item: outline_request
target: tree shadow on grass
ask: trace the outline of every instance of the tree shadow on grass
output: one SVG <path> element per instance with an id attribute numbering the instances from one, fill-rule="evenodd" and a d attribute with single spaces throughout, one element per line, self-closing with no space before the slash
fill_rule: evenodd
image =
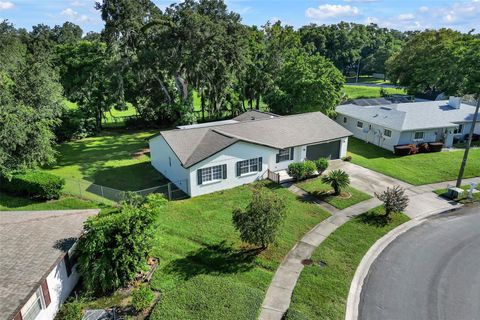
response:
<path id="1" fill-rule="evenodd" d="M 391 220 L 390 217 L 387 216 L 383 214 L 377 214 L 379 213 L 369 211 L 354 218 L 362 223 L 370 225 L 377 227 L 383 227 L 387 225 Z"/>
<path id="2" fill-rule="evenodd" d="M 175 260 L 171 262 L 165 267 L 164 272 L 172 274 L 176 274 L 186 280 L 201 274 L 229 274 L 250 271 L 255 265 L 256 256 L 263 250 L 258 248 L 252 249 L 246 249 L 236 250 L 222 241 L 220 243 L 203 247 L 190 253 L 184 258 Z"/>

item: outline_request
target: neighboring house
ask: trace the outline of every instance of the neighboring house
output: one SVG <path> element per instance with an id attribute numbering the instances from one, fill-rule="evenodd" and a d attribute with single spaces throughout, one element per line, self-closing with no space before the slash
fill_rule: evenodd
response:
<path id="1" fill-rule="evenodd" d="M 452 147 L 454 138 L 461 140 L 469 133 L 473 120 L 475 107 L 461 102 L 459 98 L 451 97 L 449 101 L 431 101 L 368 106 L 362 106 L 351 104 L 341 105 L 336 108 L 337 116 L 336 121 L 351 132 L 357 138 L 389 150 L 393 150 L 395 145 L 410 144 L 419 144 L 425 142 L 443 142 L 445 147 Z M 480 133 L 480 122 L 477 121 L 475 132 Z"/>
<path id="2" fill-rule="evenodd" d="M 348 139 L 351 133 L 320 112 L 309 113 L 282 117 L 277 115 L 255 111 L 250 111 L 227 122 L 214 122 L 206 126 L 205 124 L 182 127 L 183 129 L 164 131 L 150 140 L 151 161 L 153 166 L 182 190 L 192 197 L 238 186 L 266 178 L 268 170 L 275 172 L 286 170 L 290 163 L 323 157 L 337 159 L 346 155 Z"/>
<path id="3" fill-rule="evenodd" d="M 70 294 L 78 280 L 79 276 L 76 270 L 74 251 L 76 240 L 81 234 L 83 229 L 83 224 L 87 218 L 98 213 L 98 210 L 69 210 L 65 211 L 0 211 L 0 319 L 11 320 L 53 320 L 60 306 Z"/>

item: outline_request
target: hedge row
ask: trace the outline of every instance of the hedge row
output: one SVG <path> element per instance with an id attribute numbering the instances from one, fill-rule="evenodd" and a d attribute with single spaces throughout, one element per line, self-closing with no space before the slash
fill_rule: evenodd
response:
<path id="1" fill-rule="evenodd" d="M 328 167 L 328 160 L 325 158 L 319 158 L 318 160 L 312 161 L 309 160 L 302 162 L 291 163 L 288 167 L 287 173 L 291 176 L 297 180 L 301 180 L 313 175 L 316 170 L 318 174 L 322 174 Z"/>
<path id="2" fill-rule="evenodd" d="M 36 199 L 43 200 L 58 199 L 65 183 L 64 179 L 43 171 L 35 171 L 18 172 L 13 174 L 11 178 L 9 179 L 5 177 L 0 177 L 0 189 L 11 193 L 23 195 Z"/>

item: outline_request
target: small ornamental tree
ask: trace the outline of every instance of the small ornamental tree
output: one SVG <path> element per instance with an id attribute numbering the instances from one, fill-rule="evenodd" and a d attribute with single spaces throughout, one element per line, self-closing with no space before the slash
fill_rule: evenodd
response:
<path id="1" fill-rule="evenodd" d="M 83 278 L 83 282 L 87 290 L 93 293 L 100 294 L 111 293 L 115 290 L 125 285 L 135 277 L 136 273 L 146 266 L 147 258 L 152 246 L 155 219 L 166 200 L 156 195 L 146 197 L 145 203 L 137 207 L 125 205 L 120 212 L 105 214 L 90 218 L 84 225 L 85 233 L 80 239 L 77 250 L 78 256 L 79 270 Z"/>
<path id="2" fill-rule="evenodd" d="M 345 171 L 341 170 L 334 170 L 330 172 L 329 172 L 326 176 L 322 177 L 322 182 L 330 185 L 334 190 L 334 195 L 340 195 L 340 194 L 342 190 L 350 185 L 350 181 L 349 176 Z"/>
<path id="3" fill-rule="evenodd" d="M 285 204 L 283 199 L 271 191 L 265 188 L 262 188 L 253 192 L 252 198 L 251 202 L 245 210 L 239 209 L 234 210 L 232 219 L 235 229 L 240 232 L 240 237 L 242 241 L 258 246 L 264 249 L 270 244 L 274 242 L 278 233 L 278 229 L 284 221 L 286 209 Z"/>
<path id="4" fill-rule="evenodd" d="M 393 213 L 398 213 L 404 211 L 408 204 L 409 200 L 405 194 L 405 190 L 399 186 L 396 186 L 392 188 L 387 188 L 387 190 L 379 194 L 375 193 L 376 197 L 383 202 L 383 204 L 385 211 L 385 216 L 389 217 Z"/>

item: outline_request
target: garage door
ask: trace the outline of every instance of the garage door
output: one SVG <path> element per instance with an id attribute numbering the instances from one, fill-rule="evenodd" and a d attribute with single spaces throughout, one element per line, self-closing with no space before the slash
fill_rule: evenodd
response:
<path id="1" fill-rule="evenodd" d="M 309 160 L 315 160 L 322 157 L 329 159 L 338 159 L 340 154 L 340 140 L 332 142 L 307 146 L 306 157 Z"/>

